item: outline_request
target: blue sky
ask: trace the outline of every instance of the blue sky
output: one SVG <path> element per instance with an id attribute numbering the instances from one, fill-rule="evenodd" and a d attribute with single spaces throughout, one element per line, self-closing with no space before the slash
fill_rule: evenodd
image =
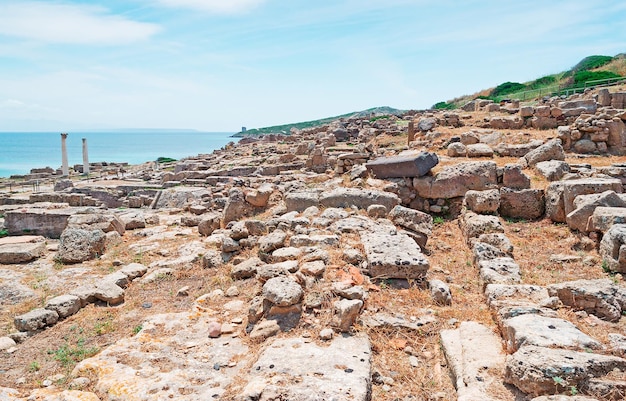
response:
<path id="1" fill-rule="evenodd" d="M 389 106 L 405 109 L 424 109 L 437 102 L 492 87 L 509 80 L 522 82 L 568 69 L 585 56 L 596 54 L 613 55 L 626 51 L 626 2 L 557 1 L 337 0 L 196 0 L 54 1 L 0 0 L 0 131 L 105 128 L 187 128 L 212 131 L 238 131 L 241 126 L 258 127 L 315 119 L 378 106 Z"/>

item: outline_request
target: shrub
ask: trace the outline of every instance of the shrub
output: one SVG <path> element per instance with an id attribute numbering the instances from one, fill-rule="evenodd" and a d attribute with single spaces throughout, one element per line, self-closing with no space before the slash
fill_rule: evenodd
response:
<path id="1" fill-rule="evenodd" d="M 618 78 L 621 76 L 613 72 L 607 71 L 580 71 L 575 73 L 573 78 L 575 84 L 580 85 L 586 82 L 590 81 L 606 79 L 614 78 Z"/>
<path id="2" fill-rule="evenodd" d="M 491 96 L 500 96 L 505 95 L 516 92 L 526 89 L 526 86 L 523 84 L 515 82 L 506 82 L 499 85 L 491 92 Z"/>
<path id="3" fill-rule="evenodd" d="M 437 103 L 432 106 L 432 109 L 443 110 L 450 110 L 455 108 L 455 105 L 451 103 L 448 103 L 443 101 Z"/>
<path id="4" fill-rule="evenodd" d="M 528 84 L 528 88 L 535 89 L 550 85 L 556 83 L 556 77 L 553 75 L 549 75 L 540 78 L 533 81 Z"/>
<path id="5" fill-rule="evenodd" d="M 613 60 L 613 57 L 608 56 L 596 55 L 592 55 L 594 56 L 589 56 L 580 61 L 577 65 L 572 68 L 573 72 L 585 71 L 603 66 L 607 64 Z"/>

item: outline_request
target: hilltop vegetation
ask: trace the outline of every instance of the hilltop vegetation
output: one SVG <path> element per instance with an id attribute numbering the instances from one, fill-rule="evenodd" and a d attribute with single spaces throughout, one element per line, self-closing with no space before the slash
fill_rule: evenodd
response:
<path id="1" fill-rule="evenodd" d="M 626 54 L 619 54 L 614 57 L 599 55 L 588 56 L 582 60 L 569 70 L 560 73 L 548 75 L 525 83 L 513 82 L 505 82 L 493 88 L 481 91 L 473 95 L 460 97 L 452 100 L 437 103 L 432 106 L 433 109 L 453 109 L 461 106 L 472 99 L 489 99 L 498 102 L 506 98 L 512 99 L 527 100 L 563 93 L 579 92 L 592 85 L 604 80 L 608 82 L 622 78 L 626 79 Z"/>
<path id="2" fill-rule="evenodd" d="M 289 134 L 291 129 L 291 128 L 302 129 L 321 126 L 342 118 L 361 118 L 370 116 L 374 118 L 382 116 L 395 115 L 401 115 L 404 111 L 390 107 L 384 106 L 382 107 L 377 107 L 357 112 L 349 113 L 337 116 L 303 122 L 293 123 L 254 129 L 250 129 L 244 132 L 240 132 L 234 135 L 234 137 L 253 136 L 272 134 Z"/>

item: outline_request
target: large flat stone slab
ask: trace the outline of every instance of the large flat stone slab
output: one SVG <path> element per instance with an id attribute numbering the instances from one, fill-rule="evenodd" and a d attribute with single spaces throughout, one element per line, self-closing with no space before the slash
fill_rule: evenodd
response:
<path id="1" fill-rule="evenodd" d="M 165 400 L 170 399 L 190 401 L 220 399 L 226 388 L 249 361 L 248 348 L 238 337 L 209 338 L 208 333 L 209 322 L 215 320 L 207 314 L 185 312 L 157 315 L 152 317 L 142 325 L 142 330 L 135 336 L 119 340 L 94 357 L 83 360 L 74 368 L 73 375 L 78 376 L 88 374 L 94 378 L 96 391 L 102 394 L 108 394 L 109 400 Z"/>
<path id="2" fill-rule="evenodd" d="M 547 287 L 548 291 L 551 296 L 556 296 L 566 305 L 578 310 L 584 310 L 608 321 L 616 322 L 620 320 L 623 310 L 626 309 L 626 288 L 616 284 L 610 279 L 599 279 L 597 280 L 579 280 L 555 284 L 551 285 Z"/>
<path id="3" fill-rule="evenodd" d="M 45 239 L 40 236 L 23 236 L 19 237 L 12 237 L 0 238 L 0 264 L 16 264 L 29 262 L 44 255 L 46 251 Z"/>
<path id="4" fill-rule="evenodd" d="M 489 328 L 475 322 L 462 322 L 457 330 L 442 330 L 441 339 L 445 356 L 452 371 L 454 382 L 458 395 L 458 399 L 466 401 L 494 400 L 496 399 L 488 395 L 490 385 L 501 380 L 501 373 L 504 369 L 505 355 L 502 350 L 500 338 Z"/>
<path id="5" fill-rule="evenodd" d="M 360 233 L 361 241 L 365 249 L 369 272 L 370 276 L 378 278 L 423 279 L 429 268 L 429 262 L 425 255 L 421 252 L 419 245 L 407 235 L 396 231 L 390 231 L 378 230 L 373 232 L 369 231 Z"/>
<path id="6" fill-rule="evenodd" d="M 370 399 L 371 385 L 370 379 L 371 361 L 370 341 L 364 335 L 354 336 L 342 335 L 334 338 L 328 346 L 321 346 L 302 338 L 276 339 L 264 350 L 245 377 L 249 380 L 238 400 L 248 400 L 259 399 L 311 401 L 318 400 L 340 400 L 365 401 Z"/>
<path id="7" fill-rule="evenodd" d="M 525 346 L 507 358 L 504 381 L 515 386 L 523 392 L 537 396 L 552 394 L 566 390 L 559 382 L 567 385 L 567 389 L 573 386 L 578 388 L 591 378 L 604 376 L 614 369 L 626 370 L 626 360 L 621 358 L 598 354 L 533 346 Z"/>
<path id="8" fill-rule="evenodd" d="M 507 346 L 508 352 L 516 352 L 521 346 L 533 345 L 547 347 L 572 348 L 585 349 L 583 348 L 598 349 L 602 347 L 599 342 L 582 332 L 570 322 L 557 318 L 545 317 L 538 314 L 524 314 L 503 321 L 503 333 Z"/>
<path id="9" fill-rule="evenodd" d="M 420 177 L 425 175 L 434 167 L 438 164 L 439 160 L 435 153 L 421 152 L 419 154 L 407 155 L 402 155 L 387 157 L 382 157 L 367 163 L 366 167 L 371 174 L 377 178 L 382 179 L 391 178 L 414 177 Z"/>
<path id="10" fill-rule="evenodd" d="M 5 226 L 10 236 L 15 236 L 28 234 L 31 235 L 40 235 L 49 238 L 60 238 L 61 234 L 66 227 L 70 216 L 84 209 L 81 208 L 42 209 L 34 208 L 28 208 L 9 211 L 5 212 Z"/>
<path id="11" fill-rule="evenodd" d="M 392 193 L 375 190 L 367 190 L 355 188 L 348 188 L 340 187 L 320 194 L 319 203 L 323 206 L 327 208 L 331 207 L 336 208 L 348 208 L 355 206 L 360 209 L 366 209 L 370 206 L 376 204 L 385 206 L 388 211 L 400 203 L 398 196 Z"/>

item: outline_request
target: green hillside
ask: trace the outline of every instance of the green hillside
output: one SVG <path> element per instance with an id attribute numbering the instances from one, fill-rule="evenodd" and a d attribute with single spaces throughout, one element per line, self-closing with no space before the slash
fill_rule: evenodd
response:
<path id="1" fill-rule="evenodd" d="M 255 136 L 271 134 L 289 134 L 291 129 L 291 128 L 302 129 L 321 126 L 342 118 L 346 118 L 391 115 L 400 115 L 405 111 L 385 106 L 383 107 L 377 107 L 357 112 L 348 113 L 342 115 L 315 120 L 274 126 L 254 129 L 250 129 L 244 132 L 240 132 L 234 135 L 234 137 Z"/>
<path id="2" fill-rule="evenodd" d="M 582 91 L 586 88 L 598 85 L 626 80 L 626 54 L 619 54 L 613 57 L 609 56 L 595 55 L 586 57 L 569 70 L 559 73 L 545 76 L 525 83 L 513 82 L 505 82 L 493 88 L 481 91 L 474 95 L 461 97 L 451 100 L 439 102 L 431 107 L 435 109 L 453 109 L 459 107 L 473 99 L 489 99 L 498 102 L 504 99 L 515 99 L 527 101 L 547 96 L 562 94 L 570 94 Z"/>

